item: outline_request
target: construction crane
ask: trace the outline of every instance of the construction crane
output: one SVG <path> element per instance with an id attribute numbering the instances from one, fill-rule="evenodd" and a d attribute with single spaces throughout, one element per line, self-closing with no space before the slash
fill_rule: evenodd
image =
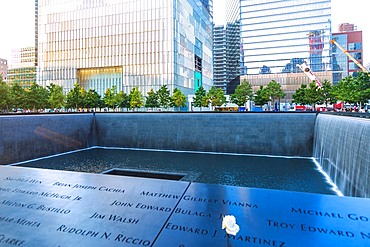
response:
<path id="1" fill-rule="evenodd" d="M 313 81 L 315 81 L 317 86 L 320 88 L 322 87 L 322 85 L 318 78 L 314 75 L 311 69 L 308 65 L 306 61 L 305 62 L 301 64 L 297 64 L 297 68 L 298 66 L 304 73 L 306 75 Z"/>
<path id="2" fill-rule="evenodd" d="M 334 44 L 346 55 L 359 67 L 363 70 L 361 71 L 368 73 L 367 69 L 351 55 L 340 45 L 333 39 L 329 42 L 333 44 Z"/>

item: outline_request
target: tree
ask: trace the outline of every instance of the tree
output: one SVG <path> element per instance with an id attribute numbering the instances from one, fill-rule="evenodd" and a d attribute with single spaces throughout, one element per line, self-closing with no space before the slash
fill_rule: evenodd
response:
<path id="1" fill-rule="evenodd" d="M 256 105 L 258 105 L 262 106 L 266 104 L 270 101 L 270 96 L 268 91 L 266 87 L 260 86 L 259 91 L 258 89 L 254 97 L 254 101 Z"/>
<path id="2" fill-rule="evenodd" d="M 55 84 L 51 83 L 47 88 L 49 92 L 48 105 L 49 103 L 50 108 L 55 109 L 60 109 L 64 107 L 65 105 L 65 98 L 66 98 L 63 92 L 63 87 Z"/>
<path id="3" fill-rule="evenodd" d="M 333 87 L 332 83 L 325 79 L 322 84 L 322 89 L 324 98 L 324 102 L 326 105 L 330 103 L 336 103 L 337 99 L 336 98 L 332 93 Z"/>
<path id="4" fill-rule="evenodd" d="M 112 108 L 113 110 L 113 112 L 118 105 L 117 98 L 117 85 L 116 87 L 115 85 L 111 88 L 106 89 L 106 90 L 104 94 L 103 100 L 105 104 L 108 108 Z"/>
<path id="5" fill-rule="evenodd" d="M 337 85 L 333 87 L 332 93 L 338 100 L 349 103 L 356 103 L 358 102 L 357 91 L 357 86 L 355 80 L 353 76 L 347 76 L 339 81 Z"/>
<path id="6" fill-rule="evenodd" d="M 36 110 L 48 108 L 49 91 L 41 86 L 33 82 L 29 88 L 25 90 L 26 93 L 25 98 L 26 96 L 25 103 L 25 108 L 30 109 L 34 110 L 32 111 L 38 111 Z"/>
<path id="7" fill-rule="evenodd" d="M 130 101 L 129 94 L 128 96 L 125 92 L 121 91 L 120 91 L 117 96 L 117 99 L 118 107 L 123 108 L 129 109 L 130 107 Z"/>
<path id="8" fill-rule="evenodd" d="M 220 106 L 226 103 L 226 98 L 222 89 L 221 88 L 217 88 L 214 86 L 213 85 L 207 94 L 207 98 L 211 104 L 212 108 L 214 106 Z"/>
<path id="9" fill-rule="evenodd" d="M 173 92 L 173 96 L 171 98 L 172 106 L 176 107 L 174 108 L 184 107 L 186 106 L 186 102 L 187 102 L 186 96 L 182 93 L 180 89 L 176 88 L 175 88 Z"/>
<path id="10" fill-rule="evenodd" d="M 138 88 L 139 87 L 133 87 L 131 91 L 129 96 L 130 100 L 130 107 L 133 108 L 133 109 L 142 107 L 144 104 L 144 99 L 141 92 Z"/>
<path id="11" fill-rule="evenodd" d="M 299 87 L 293 95 L 292 94 L 293 102 L 300 105 L 305 105 L 309 103 L 309 100 L 307 98 L 307 86 L 306 84 L 302 84 L 300 88 Z"/>
<path id="12" fill-rule="evenodd" d="M 357 77 L 355 77 L 355 84 L 356 82 L 358 92 L 357 95 L 358 102 L 362 104 L 367 103 L 370 98 L 370 78 L 369 73 L 359 72 Z"/>
<path id="13" fill-rule="evenodd" d="M 8 110 L 9 105 L 10 101 L 10 89 L 8 85 L 2 80 L 2 76 L 0 76 L 0 111 L 5 112 L 9 111 Z"/>
<path id="14" fill-rule="evenodd" d="M 318 87 L 315 81 L 314 81 L 309 84 L 309 86 L 306 92 L 307 96 L 306 97 L 309 105 L 313 106 L 314 110 L 316 104 L 321 104 L 325 102 L 325 98 L 324 93 L 322 89 Z"/>
<path id="15" fill-rule="evenodd" d="M 253 95 L 252 85 L 245 79 L 244 79 L 242 83 L 236 87 L 235 93 L 231 95 L 231 102 L 236 104 L 239 106 L 244 106 L 247 101 L 252 99 Z"/>
<path id="16" fill-rule="evenodd" d="M 86 89 L 85 91 L 84 87 L 80 87 L 80 94 L 81 98 L 80 99 L 80 103 L 79 107 L 82 108 L 87 108 L 87 104 L 86 100 L 87 94 Z"/>
<path id="17" fill-rule="evenodd" d="M 158 90 L 157 94 L 158 98 L 159 106 L 166 108 L 168 108 L 170 106 L 171 102 L 170 91 L 168 90 L 166 85 L 164 85 Z"/>
<path id="18" fill-rule="evenodd" d="M 270 99 L 272 103 L 272 105 L 275 105 L 275 101 L 278 99 L 284 98 L 286 94 L 285 93 L 282 89 L 280 83 L 279 83 L 274 80 L 273 80 L 269 82 L 266 88 L 269 95 Z"/>
<path id="19" fill-rule="evenodd" d="M 85 102 L 85 106 L 90 109 L 95 109 L 100 106 L 99 105 L 101 100 L 101 96 L 93 89 L 89 89 L 87 93 L 86 92 Z"/>
<path id="20" fill-rule="evenodd" d="M 206 90 L 202 87 L 204 86 L 200 86 L 195 93 L 195 95 L 194 99 L 193 104 L 195 107 L 200 107 L 200 109 L 203 105 L 204 107 L 208 106 L 209 102 L 208 97 L 207 99 Z"/>
<path id="21" fill-rule="evenodd" d="M 10 88 L 10 104 L 9 102 L 10 107 L 17 111 L 18 108 L 25 108 L 26 104 L 26 93 L 23 87 L 18 83 L 14 83 Z"/>
<path id="22" fill-rule="evenodd" d="M 67 108 L 77 109 L 80 107 L 82 107 L 83 96 L 81 92 L 80 87 L 78 83 L 75 83 L 74 86 L 67 94 L 66 104 Z"/>
<path id="23" fill-rule="evenodd" d="M 147 94 L 146 100 L 145 107 L 154 109 L 152 108 L 158 107 L 160 106 L 159 101 L 159 99 L 157 94 L 152 88 Z"/>

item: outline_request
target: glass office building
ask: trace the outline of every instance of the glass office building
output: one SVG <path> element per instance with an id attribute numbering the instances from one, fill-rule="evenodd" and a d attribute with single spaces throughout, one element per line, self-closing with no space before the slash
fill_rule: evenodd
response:
<path id="1" fill-rule="evenodd" d="M 214 86 L 218 88 L 221 88 L 225 93 L 226 91 L 226 86 L 228 81 L 227 79 L 228 69 L 227 71 L 226 52 L 227 48 L 226 47 L 226 43 L 227 35 L 225 27 L 222 25 L 217 25 L 219 26 L 214 26 L 213 37 L 213 64 L 214 68 L 213 73 Z"/>
<path id="2" fill-rule="evenodd" d="M 258 74 L 293 73 L 300 72 L 296 65 L 306 61 L 313 71 L 317 72 L 331 70 L 330 50 L 331 22 L 331 0 L 266 0 L 262 1 L 258 0 L 240 0 L 241 35 L 241 39 L 243 47 L 243 58 L 246 68 L 246 73 L 251 75 Z"/>
<path id="3" fill-rule="evenodd" d="M 38 83 L 45 86 L 51 83 L 61 85 L 68 91 L 77 82 L 86 89 L 94 89 L 102 96 L 106 89 L 116 86 L 118 90 L 128 93 L 135 87 L 139 88 L 145 96 L 150 89 L 156 91 L 164 84 L 172 92 L 174 88 L 178 88 L 186 95 L 193 94 L 198 87 L 202 86 L 207 90 L 212 84 L 213 75 L 212 60 L 212 1 L 207 0 L 70 0 L 37 0 L 36 5 L 37 50 L 38 54 Z"/>
<path id="4" fill-rule="evenodd" d="M 225 26 L 215 26 L 214 29 L 214 38 L 213 36 L 214 44 L 213 60 L 214 66 L 214 86 L 221 88 L 225 93 L 230 94 L 230 83 L 234 80 L 240 80 L 240 42 L 239 33 L 240 29 L 238 24 L 227 23 Z"/>
<path id="5" fill-rule="evenodd" d="M 362 31 L 356 31 L 352 29 L 348 31 L 347 30 L 337 33 L 332 33 L 332 38 L 344 49 L 358 62 L 363 65 L 363 48 Z M 353 61 L 342 51 L 335 45 L 333 43 L 332 48 L 332 52 L 333 74 L 333 84 L 336 85 L 341 79 L 350 75 L 356 75 L 362 69 Z"/>

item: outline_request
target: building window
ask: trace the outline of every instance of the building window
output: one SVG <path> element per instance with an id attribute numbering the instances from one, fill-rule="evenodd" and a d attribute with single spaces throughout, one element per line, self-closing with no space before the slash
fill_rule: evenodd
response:
<path id="1" fill-rule="evenodd" d="M 359 68 L 354 62 L 350 62 L 349 65 L 349 69 L 352 70 L 358 70 Z"/>
<path id="2" fill-rule="evenodd" d="M 348 46 L 349 49 L 347 50 L 361 50 L 362 48 L 362 44 L 360 42 L 356 42 L 354 43 L 349 43 Z"/>

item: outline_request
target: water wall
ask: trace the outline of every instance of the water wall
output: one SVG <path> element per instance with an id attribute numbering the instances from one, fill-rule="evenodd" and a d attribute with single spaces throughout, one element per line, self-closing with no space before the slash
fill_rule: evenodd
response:
<path id="1" fill-rule="evenodd" d="M 23 161 L 41 157 L 52 155 L 96 145 L 95 131 L 93 131 L 94 126 L 93 122 L 93 118 L 91 114 L 58 114 L 47 115 L 44 114 L 40 115 L 6 115 L 0 116 L 0 165 Z"/>
<path id="2" fill-rule="evenodd" d="M 370 119 L 330 115 L 326 114 L 319 114 L 316 121 L 315 131 L 314 152 L 314 157 L 338 187 L 344 195 L 348 196 L 365 197 L 370 197 Z"/>
<path id="3" fill-rule="evenodd" d="M 0 116 L 0 164 L 8 164 L 93 146 L 174 150 L 234 153 L 312 157 L 314 128 L 316 113 L 176 113 L 86 113 L 82 114 L 19 115 Z"/>

